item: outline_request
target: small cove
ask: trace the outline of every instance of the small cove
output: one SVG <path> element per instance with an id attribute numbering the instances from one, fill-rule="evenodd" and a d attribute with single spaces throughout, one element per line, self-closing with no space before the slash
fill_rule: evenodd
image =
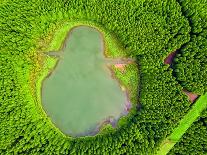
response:
<path id="1" fill-rule="evenodd" d="M 129 102 L 125 91 L 122 91 L 119 83 L 113 76 L 111 71 L 109 68 L 114 62 L 113 60 L 107 61 L 104 55 L 104 41 L 100 32 L 93 28 L 86 26 L 79 26 L 71 30 L 65 41 L 64 46 L 61 51 L 52 53 L 51 56 L 57 56 L 59 59 L 54 69 L 48 77 L 43 81 L 42 92 L 42 101 L 43 107 L 47 114 L 55 125 L 65 134 L 73 136 L 95 135 L 102 123 L 112 122 L 124 114 L 125 104 Z M 124 63 L 125 59 L 118 62 Z"/>

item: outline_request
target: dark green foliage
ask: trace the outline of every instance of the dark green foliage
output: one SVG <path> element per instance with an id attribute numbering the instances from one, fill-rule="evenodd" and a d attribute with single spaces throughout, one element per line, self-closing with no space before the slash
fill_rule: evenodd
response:
<path id="1" fill-rule="evenodd" d="M 198 1 L 194 0 L 178 0 L 182 8 L 183 14 L 187 17 L 190 22 L 191 30 L 191 40 L 180 49 L 175 59 L 173 66 L 175 75 L 180 84 L 185 88 L 190 91 L 200 94 L 204 94 L 207 90 L 207 21 L 207 1 L 205 0 Z M 179 143 L 177 143 L 174 147 L 169 153 L 173 155 L 176 154 L 182 155 L 191 154 L 196 154 L 201 155 L 207 153 L 207 109 L 201 117 L 193 124 L 191 128 L 187 130 L 187 131 L 182 138 Z"/>
<path id="2" fill-rule="evenodd" d="M 205 0 L 199 0 L 201 1 L 193 0 L 178 0 L 179 4 L 181 5 L 182 11 L 185 16 L 189 20 L 191 28 L 191 33 L 194 34 L 198 34 L 202 32 L 206 31 L 207 27 L 207 16 L 206 18 L 207 10 L 207 4 L 206 6 L 207 1 Z"/>
<path id="3" fill-rule="evenodd" d="M 172 75 L 172 70 L 162 63 L 165 56 L 189 41 L 189 33 L 190 29 L 188 21 L 182 14 L 180 5 L 174 0 L 104 0 L 100 1 L 96 0 L 11 0 L 3 1 L 0 5 L 0 37 L 1 41 L 0 48 L 0 138 L 0 154 L 89 154 L 153 154 L 162 141 L 168 136 L 179 121 L 186 113 L 189 108 L 189 104 L 186 96 L 181 93 L 182 88 Z M 67 137 L 61 134 L 49 121 L 37 104 L 34 96 L 32 95 L 29 83 L 30 81 L 29 73 L 35 69 L 34 60 L 38 50 L 37 40 L 45 37 L 49 32 L 53 32 L 58 26 L 66 21 L 91 21 L 103 27 L 117 38 L 126 50 L 128 55 L 137 59 L 140 75 L 140 81 L 139 92 L 137 93 L 140 107 L 132 112 L 126 122 L 119 128 L 93 137 L 75 138 Z M 193 30 L 194 34 L 201 31 Z"/>
<path id="4" fill-rule="evenodd" d="M 180 54 L 177 54 L 173 65 L 175 75 L 180 84 L 186 89 L 191 92 L 202 94 L 207 91 L 207 1 L 205 0 L 199 1 L 199 3 L 195 0 L 181 0 L 179 1 L 182 7 L 183 14 L 187 17 L 190 22 L 191 30 L 191 40 L 181 48 L 178 52 Z"/>
<path id="5" fill-rule="evenodd" d="M 199 36 L 193 35 L 192 36 L 191 41 L 180 50 L 179 54 L 177 54 L 173 64 L 174 72 L 176 78 L 183 87 L 189 91 L 192 92 L 200 94 L 204 94 L 204 92 L 207 92 L 207 38 L 207 33 L 206 36 L 198 35 Z"/>
<path id="6" fill-rule="evenodd" d="M 172 70 L 161 63 L 157 64 L 156 61 L 156 56 L 145 55 L 145 56 L 139 58 L 138 61 L 140 65 L 141 77 L 141 83 L 140 101 L 142 105 L 141 111 L 137 115 L 136 120 L 139 124 L 140 131 L 145 137 L 148 141 L 149 144 L 148 149 L 152 146 L 159 147 L 160 143 L 165 139 L 162 139 L 171 133 L 172 129 L 176 127 L 178 120 L 187 112 L 189 104 L 186 97 L 181 92 L 181 88 L 176 81 L 175 78 L 172 78 Z"/>

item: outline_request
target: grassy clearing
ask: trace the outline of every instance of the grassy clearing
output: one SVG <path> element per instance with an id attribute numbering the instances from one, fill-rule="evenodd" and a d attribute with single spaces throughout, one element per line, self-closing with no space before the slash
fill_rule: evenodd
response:
<path id="1" fill-rule="evenodd" d="M 53 26 L 47 36 L 42 37 L 46 40 L 37 41 L 41 49 L 46 52 L 53 51 L 59 51 L 61 48 L 64 41 L 70 30 L 71 30 L 75 27 L 83 25 L 86 26 L 90 26 L 95 28 L 100 31 L 103 36 L 104 40 L 105 48 L 105 53 L 108 57 L 113 58 L 120 58 L 127 57 L 126 50 L 121 45 L 115 35 L 110 35 L 113 33 L 108 31 L 103 27 L 102 26 L 92 22 L 84 21 L 72 21 L 68 22 L 64 22 L 57 24 L 54 28 Z"/>
<path id="2" fill-rule="evenodd" d="M 134 64 L 128 64 L 124 66 L 124 72 L 120 71 L 119 69 L 114 66 L 112 68 L 114 72 L 116 77 L 119 79 L 121 84 L 128 89 L 129 97 L 130 97 L 130 101 L 134 104 L 138 103 L 137 102 L 138 83 L 139 83 L 138 73 L 138 69 L 137 64 L 133 63 Z"/>
<path id="3" fill-rule="evenodd" d="M 165 155 L 173 148 L 176 143 L 176 142 L 171 141 L 168 139 L 166 139 L 162 144 L 160 150 L 157 154 L 158 155 Z"/>
<path id="4" fill-rule="evenodd" d="M 199 97 L 199 98 L 196 102 L 192 107 L 191 109 L 184 117 L 180 122 L 178 126 L 178 127 L 175 128 L 170 136 L 162 143 L 160 148 L 157 154 L 160 155 L 166 155 L 180 139 L 183 135 L 196 119 L 200 116 L 201 112 L 207 108 L 207 93 Z"/>

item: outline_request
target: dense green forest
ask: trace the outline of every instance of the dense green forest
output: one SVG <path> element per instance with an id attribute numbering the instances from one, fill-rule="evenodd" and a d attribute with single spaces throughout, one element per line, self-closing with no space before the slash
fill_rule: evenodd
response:
<path id="1" fill-rule="evenodd" d="M 185 1 L 180 0 L 180 3 L 182 7 L 183 13 L 189 21 L 190 25 L 191 25 L 191 29 L 190 33 L 191 37 L 190 41 L 182 46 L 179 50 L 179 51 L 175 59 L 174 66 L 174 73 L 177 78 L 177 79 L 182 86 L 188 90 L 195 93 L 200 94 L 205 94 L 203 93 L 207 91 L 207 74 L 206 70 L 207 66 L 207 18 L 207 2 L 206 0 L 198 1 L 200 2 L 194 0 L 192 1 L 189 0 Z"/>
<path id="2" fill-rule="evenodd" d="M 187 18 L 190 22 L 191 28 L 191 39 L 187 44 L 183 45 L 176 57 L 173 65 L 174 67 L 174 72 L 177 79 L 182 86 L 188 90 L 195 93 L 202 94 L 207 91 L 207 31 L 207 1 L 203 0 L 198 2 L 194 0 L 192 1 L 189 0 L 185 1 L 179 1 L 182 7 L 183 13 Z M 201 155 L 207 153 L 207 110 L 205 110 L 202 115 L 183 136 L 180 142 L 176 144 L 169 154 L 197 154 Z"/>
<path id="3" fill-rule="evenodd" d="M 163 140 L 171 133 L 191 107 L 187 97 L 182 91 L 184 89 L 200 94 L 204 94 L 207 90 L 207 43 L 206 39 L 207 35 L 207 27 L 206 22 L 207 12 L 205 8 L 207 5 L 207 0 L 198 1 L 192 0 L 104 0 L 100 1 L 96 0 L 1 0 L 0 5 L 0 91 L 0 154 L 96 154 L 155 154 Z M 127 119 L 125 124 L 115 130 L 110 131 L 90 137 L 73 138 L 62 134 L 55 127 L 51 125 L 50 120 L 43 114 L 42 109 L 37 106 L 36 99 L 32 90 L 34 73 L 39 72 L 39 68 L 42 64 L 44 59 L 41 55 L 41 51 L 45 50 L 44 46 L 53 35 L 55 31 L 67 22 L 75 22 L 78 21 L 88 21 L 95 23 L 114 36 L 123 47 L 128 57 L 136 58 L 139 69 L 139 90 L 137 93 L 137 108 L 132 111 L 131 115 Z M 191 154 L 193 151 L 196 154 L 207 154 L 207 148 L 206 133 L 207 131 L 206 110 L 201 117 L 192 125 L 183 137 L 180 142 L 176 144 L 169 154 Z M 175 59 L 171 68 L 163 63 L 164 58 L 177 49 L 177 54 Z"/>

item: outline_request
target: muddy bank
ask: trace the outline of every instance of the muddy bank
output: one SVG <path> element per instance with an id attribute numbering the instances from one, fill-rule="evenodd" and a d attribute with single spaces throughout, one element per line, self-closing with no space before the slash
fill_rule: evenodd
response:
<path id="1" fill-rule="evenodd" d="M 192 102 L 190 103 L 194 103 L 197 99 L 199 96 L 198 94 L 193 93 L 186 90 L 183 90 L 183 91 L 188 97 L 188 99 Z"/>
<path id="2" fill-rule="evenodd" d="M 171 65 L 177 53 L 177 51 L 175 51 L 171 53 L 164 59 L 164 64 L 168 64 Z"/>

